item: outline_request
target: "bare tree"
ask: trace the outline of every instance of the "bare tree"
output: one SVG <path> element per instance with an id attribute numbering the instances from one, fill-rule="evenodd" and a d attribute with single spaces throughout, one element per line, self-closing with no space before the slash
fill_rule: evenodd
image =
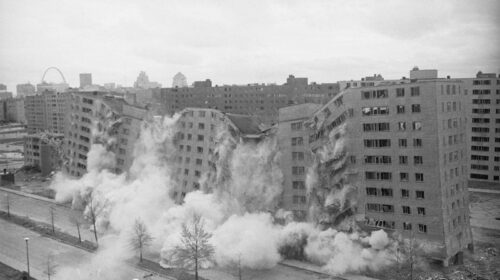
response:
<path id="1" fill-rule="evenodd" d="M 50 219 L 51 221 L 52 233 L 55 234 L 55 216 L 56 218 L 55 208 L 54 206 L 50 206 L 49 209 Z"/>
<path id="2" fill-rule="evenodd" d="M 94 195 L 93 191 L 88 194 L 88 195 L 85 200 L 87 206 L 87 210 L 88 212 L 87 217 L 90 221 L 91 222 L 93 227 L 94 235 L 96 242 L 97 246 L 98 244 L 98 238 L 97 229 L 96 225 L 98 216 L 100 214 L 101 206 L 99 203 L 94 200 Z"/>
<path id="3" fill-rule="evenodd" d="M 192 220 L 188 226 L 185 222 L 182 226 L 182 230 L 181 245 L 175 246 L 174 259 L 178 266 L 194 268 L 195 272 L 195 279 L 198 280 L 198 269 L 201 261 L 209 261 L 214 252 L 214 247 L 208 242 L 212 235 L 204 229 L 204 223 L 200 215 L 194 215 Z"/>
<path id="4" fill-rule="evenodd" d="M 57 264 L 55 263 L 54 256 L 51 252 L 47 257 L 46 260 L 46 266 L 45 273 L 47 274 L 48 280 L 52 279 L 51 278 L 51 276 L 55 275 L 57 267 Z"/>
<path id="5" fill-rule="evenodd" d="M 150 246 L 153 239 L 149 233 L 147 229 L 145 224 L 139 219 L 136 219 L 135 221 L 132 235 L 129 241 L 133 249 L 139 251 L 140 261 L 141 263 L 143 260 L 143 249 L 146 247 Z"/>
<path id="6" fill-rule="evenodd" d="M 78 234 L 79 241 L 80 243 L 82 242 L 81 237 L 80 226 L 81 228 L 81 222 L 78 217 L 74 214 L 73 214 L 71 215 L 70 215 L 69 219 L 72 224 L 76 226 Z"/>

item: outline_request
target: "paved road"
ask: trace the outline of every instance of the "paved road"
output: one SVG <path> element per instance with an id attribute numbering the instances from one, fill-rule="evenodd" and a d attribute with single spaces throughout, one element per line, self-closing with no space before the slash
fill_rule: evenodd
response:
<path id="1" fill-rule="evenodd" d="M 45 269 L 46 265 L 46 258 L 49 253 L 53 253 L 55 262 L 59 268 L 70 266 L 77 266 L 88 261 L 92 257 L 92 253 L 64 244 L 58 242 L 54 240 L 40 235 L 23 227 L 8 222 L 4 220 L 0 220 L 0 261 L 19 270 L 26 270 L 26 250 L 25 237 L 29 237 L 29 251 L 30 269 L 31 275 L 38 279 L 46 279 Z M 132 267 L 124 265 L 120 267 L 120 272 L 124 277 L 120 279 L 131 279 L 136 278 L 140 279 L 148 273 Z M 147 279 L 162 279 L 158 277 L 151 277 Z"/>
<path id="2" fill-rule="evenodd" d="M 0 188 L 0 209 L 6 212 L 6 203 L 7 195 L 10 202 L 10 209 L 11 213 L 23 216 L 27 216 L 34 220 L 50 224 L 50 207 L 53 206 L 55 210 L 55 226 L 62 231 L 72 235 L 77 236 L 76 226 L 71 223 L 69 218 L 73 215 L 82 223 L 81 233 L 82 239 L 94 242 L 94 238 L 93 234 L 90 230 L 90 224 L 83 219 L 83 215 L 81 211 L 73 210 L 68 207 L 57 204 L 52 200 L 44 198 L 34 199 L 36 196 L 28 194 L 19 195 L 20 192 L 7 190 Z"/>
<path id="3" fill-rule="evenodd" d="M 0 188 L 0 209 L 5 210 L 4 197 L 8 193 L 11 203 L 11 212 L 19 215 L 28 216 L 35 220 L 50 223 L 50 217 L 48 210 L 51 205 L 55 207 L 57 215 L 56 223 L 56 227 L 72 235 L 76 235 L 76 229 L 69 221 L 68 217 L 71 215 L 78 215 L 83 222 L 82 212 L 73 210 L 65 206 L 54 204 L 53 200 L 43 198 L 41 199 L 36 199 L 37 196 L 15 192 L 8 191 Z M 254 280 L 260 279 L 263 280 L 282 280 L 323 279 L 336 279 L 317 274 L 304 270 L 280 265 L 268 270 L 247 270 L 244 274 L 245 279 Z M 200 270 L 200 275 L 205 278 L 212 280 L 234 280 L 238 279 L 237 274 L 233 271 L 219 268 Z M 82 237 L 87 240 L 93 241 L 93 233 L 86 229 Z M 68 263 L 73 263 L 74 259 L 67 259 Z M 20 256 L 21 263 L 24 264 L 23 257 Z M 362 279 L 357 277 L 352 277 L 349 279 Z M 22 269 L 23 267 L 15 266 L 11 266 Z M 3 239 L 1 232 L 0 239 Z M 88 229 L 90 225 L 86 223 Z M 21 243 L 23 242 L 21 237 Z"/>

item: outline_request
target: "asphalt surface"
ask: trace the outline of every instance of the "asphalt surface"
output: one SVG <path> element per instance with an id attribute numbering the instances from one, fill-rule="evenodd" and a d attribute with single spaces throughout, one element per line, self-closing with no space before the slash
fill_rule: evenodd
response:
<path id="1" fill-rule="evenodd" d="M 0 261 L 10 266 L 19 270 L 27 271 L 27 262 L 25 237 L 29 238 L 28 244 L 29 250 L 30 275 L 38 279 L 47 279 L 46 271 L 47 263 L 47 255 L 52 254 L 57 265 L 56 270 L 66 267 L 76 267 L 89 261 L 93 254 L 66 244 L 60 243 L 54 240 L 40 235 L 23 227 L 8 222 L 4 220 L 0 220 Z M 136 278 L 140 279 L 149 273 L 127 265 L 121 265 L 119 273 L 125 277 L 124 279 L 132 279 Z M 155 276 L 147 279 L 163 279 Z"/>

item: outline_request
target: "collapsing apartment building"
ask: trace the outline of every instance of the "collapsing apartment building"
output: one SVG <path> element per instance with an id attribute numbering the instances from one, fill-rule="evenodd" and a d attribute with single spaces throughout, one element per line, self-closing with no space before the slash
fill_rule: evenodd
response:
<path id="1" fill-rule="evenodd" d="M 425 241 L 432 248 L 427 256 L 442 261 L 446 265 L 461 261 L 464 249 L 473 249 L 469 218 L 467 182 L 466 108 L 463 83 L 459 80 L 438 78 L 436 70 L 415 70 L 410 71 L 410 79 L 380 82 L 371 86 L 347 88 L 324 105 L 309 103 L 280 108 L 277 124 L 271 127 L 260 125 L 253 116 L 224 113 L 216 109 L 200 108 L 185 108 L 176 124 L 177 133 L 173 140 L 176 150 L 175 155 L 169 155 L 174 164 L 174 177 L 178 183 L 171 196 L 180 204 L 187 193 L 194 190 L 215 191 L 210 189 L 225 170 L 221 163 L 221 145 L 233 150 L 238 143 L 259 143 L 271 138 L 276 140 L 282 179 L 282 191 L 280 207 L 293 213 L 296 220 L 309 220 L 326 227 L 340 225 L 348 216 L 367 229 L 382 229 L 400 234 L 404 237 Z M 116 140 L 109 148 L 116 153 L 116 172 L 121 173 L 131 165 L 133 145 L 146 110 L 129 105 L 121 99 L 107 97 L 98 93 L 73 93 L 71 97 L 70 128 L 67 132 L 65 154 L 71 159 L 66 166 L 70 175 L 81 176 L 86 170 L 87 154 L 92 143 L 100 141 L 99 135 L 110 135 Z M 454 104 L 449 111 L 446 104 Z"/>
<path id="2" fill-rule="evenodd" d="M 68 107 L 68 123 L 65 130 L 64 157 L 66 162 L 64 171 L 72 176 L 79 177 L 87 172 L 87 162 L 88 154 L 93 143 L 100 143 L 105 145 L 106 149 L 113 151 L 115 155 L 115 166 L 113 171 L 119 174 L 129 169 L 133 160 L 133 156 L 134 144 L 138 136 L 140 129 L 140 125 L 146 116 L 147 109 L 128 104 L 122 97 L 111 95 L 105 92 L 70 92 L 68 98 L 69 102 Z"/>

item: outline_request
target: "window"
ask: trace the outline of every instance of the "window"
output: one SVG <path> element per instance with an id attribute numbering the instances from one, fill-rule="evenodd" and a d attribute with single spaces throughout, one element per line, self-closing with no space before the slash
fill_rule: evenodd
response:
<path id="1" fill-rule="evenodd" d="M 412 230 L 412 225 L 411 223 L 403 222 L 403 230 Z"/>
<path id="2" fill-rule="evenodd" d="M 409 198 L 410 192 L 408 189 L 401 189 L 401 194 L 402 198 Z"/>
<path id="3" fill-rule="evenodd" d="M 197 147 L 197 152 L 201 154 L 202 152 L 203 154 L 203 147 Z"/>
<path id="4" fill-rule="evenodd" d="M 363 107 L 362 110 L 362 114 L 363 116 L 382 115 L 387 115 L 389 114 L 389 110 L 387 106 L 384 106 L 380 107 Z"/>
<path id="5" fill-rule="evenodd" d="M 302 122 L 294 122 L 296 123 L 291 123 L 291 130 L 301 130 L 302 128 Z"/>
<path id="6" fill-rule="evenodd" d="M 303 138 L 301 137 L 295 137 L 291 138 L 291 145 L 294 146 L 302 146 L 303 144 Z"/>
<path id="7" fill-rule="evenodd" d="M 293 189 L 305 189 L 305 185 L 304 181 L 293 181 L 292 184 Z"/>
<path id="8" fill-rule="evenodd" d="M 377 196 L 377 188 L 367 187 L 366 190 L 367 195 L 370 196 Z"/>
<path id="9" fill-rule="evenodd" d="M 189 169 L 184 169 L 184 175 L 188 175 L 189 173 Z"/>
<path id="10" fill-rule="evenodd" d="M 405 182 L 409 180 L 409 174 L 405 172 L 400 172 L 400 181 L 404 181 Z"/>
<path id="11" fill-rule="evenodd" d="M 305 172 L 305 167 L 301 166 L 293 166 L 292 169 L 292 174 L 295 175 L 303 175 Z"/>
<path id="12" fill-rule="evenodd" d="M 197 138 L 198 141 L 204 141 L 204 135 L 198 135 Z"/>
<path id="13" fill-rule="evenodd" d="M 411 214 L 411 208 L 408 206 L 402 206 L 403 215 L 404 214 Z"/>
<path id="14" fill-rule="evenodd" d="M 424 174 L 422 173 L 415 173 L 415 181 L 419 182 L 423 182 L 424 180 Z"/>
<path id="15" fill-rule="evenodd" d="M 419 232 L 423 233 L 427 233 L 427 226 L 424 224 L 418 224 L 418 228 Z"/>
<path id="16" fill-rule="evenodd" d="M 404 88 L 397 88 L 396 91 L 396 97 L 404 97 L 405 93 Z"/>
<path id="17" fill-rule="evenodd" d="M 390 147 L 390 139 L 365 139 L 364 142 L 364 146 L 367 148 L 381 148 Z"/>
<path id="18" fill-rule="evenodd" d="M 418 131 L 422 129 L 422 123 L 417 121 L 414 121 L 412 127 L 413 125 L 413 130 L 414 130 Z"/>
<path id="19" fill-rule="evenodd" d="M 384 131 L 389 131 L 390 129 L 389 123 L 364 123 L 363 126 L 363 131 L 367 132 Z"/>
<path id="20" fill-rule="evenodd" d="M 304 153 L 302 152 L 292 152 L 292 159 L 295 160 L 304 160 Z"/>
<path id="21" fill-rule="evenodd" d="M 205 117 L 205 113 L 207 112 L 204 111 L 199 111 L 198 114 L 199 117 Z"/>
<path id="22" fill-rule="evenodd" d="M 191 146 L 190 145 L 186 145 L 186 151 L 189 152 L 191 151 Z"/>
<path id="23" fill-rule="evenodd" d="M 412 104 L 411 109 L 412 107 L 412 113 L 420 113 L 421 111 L 421 109 L 420 104 Z"/>
<path id="24" fill-rule="evenodd" d="M 405 131 L 406 129 L 406 122 L 398 122 L 398 130 L 401 131 Z"/>
<path id="25" fill-rule="evenodd" d="M 374 212 L 380 212 L 381 210 L 380 208 L 380 204 L 368 203 L 367 204 L 367 211 Z"/>
<path id="26" fill-rule="evenodd" d="M 192 134 L 187 134 L 187 140 L 192 140 Z"/>
<path id="27" fill-rule="evenodd" d="M 417 214 L 423 216 L 425 216 L 426 215 L 425 208 L 423 207 L 417 207 Z"/>
<path id="28" fill-rule="evenodd" d="M 424 196 L 424 191 L 416 191 L 416 198 L 418 199 L 422 199 L 426 198 Z"/>
<path id="29" fill-rule="evenodd" d="M 386 89 L 381 89 L 383 90 L 364 91 L 361 92 L 362 98 L 363 99 L 372 99 L 387 98 L 388 96 L 388 90 Z"/>
<path id="30" fill-rule="evenodd" d="M 411 87 L 411 96 L 418 96 L 420 95 L 420 91 L 419 87 Z"/>
<path id="31" fill-rule="evenodd" d="M 391 157 L 389 156 L 365 156 L 364 159 L 365 164 L 391 164 Z"/>
<path id="32" fill-rule="evenodd" d="M 202 159 L 196 159 L 196 165 L 202 165 Z"/>
<path id="33" fill-rule="evenodd" d="M 393 195 L 393 190 L 389 188 L 381 188 L 381 195 L 387 197 L 392 197 Z"/>
<path id="34" fill-rule="evenodd" d="M 414 139 L 413 140 L 413 146 L 416 147 L 422 147 L 422 139 L 416 138 Z"/>
<path id="35" fill-rule="evenodd" d="M 205 124 L 203 123 L 198 123 L 198 129 L 203 130 L 205 128 Z"/>
<path id="36" fill-rule="evenodd" d="M 383 204 L 382 207 L 382 212 L 391 213 L 395 212 L 394 211 L 394 207 L 393 205 L 389 205 Z"/>
<path id="37" fill-rule="evenodd" d="M 365 176 L 366 180 L 392 180 L 392 173 L 388 172 L 379 172 L 369 171 L 365 171 Z"/>
<path id="38" fill-rule="evenodd" d="M 195 177 L 200 177 L 201 176 L 201 172 L 197 170 L 195 170 Z"/>
<path id="39" fill-rule="evenodd" d="M 408 164 L 408 156 L 399 156 L 399 164 L 404 165 Z"/>
<path id="40" fill-rule="evenodd" d="M 397 105 L 396 110 L 397 108 L 397 114 L 404 114 L 405 112 L 405 106 L 403 105 Z"/>
<path id="41" fill-rule="evenodd" d="M 399 139 L 399 147 L 407 147 L 407 139 Z"/>
<path id="42" fill-rule="evenodd" d="M 414 165 L 419 165 L 423 164 L 423 157 L 421 156 L 414 156 Z"/>

